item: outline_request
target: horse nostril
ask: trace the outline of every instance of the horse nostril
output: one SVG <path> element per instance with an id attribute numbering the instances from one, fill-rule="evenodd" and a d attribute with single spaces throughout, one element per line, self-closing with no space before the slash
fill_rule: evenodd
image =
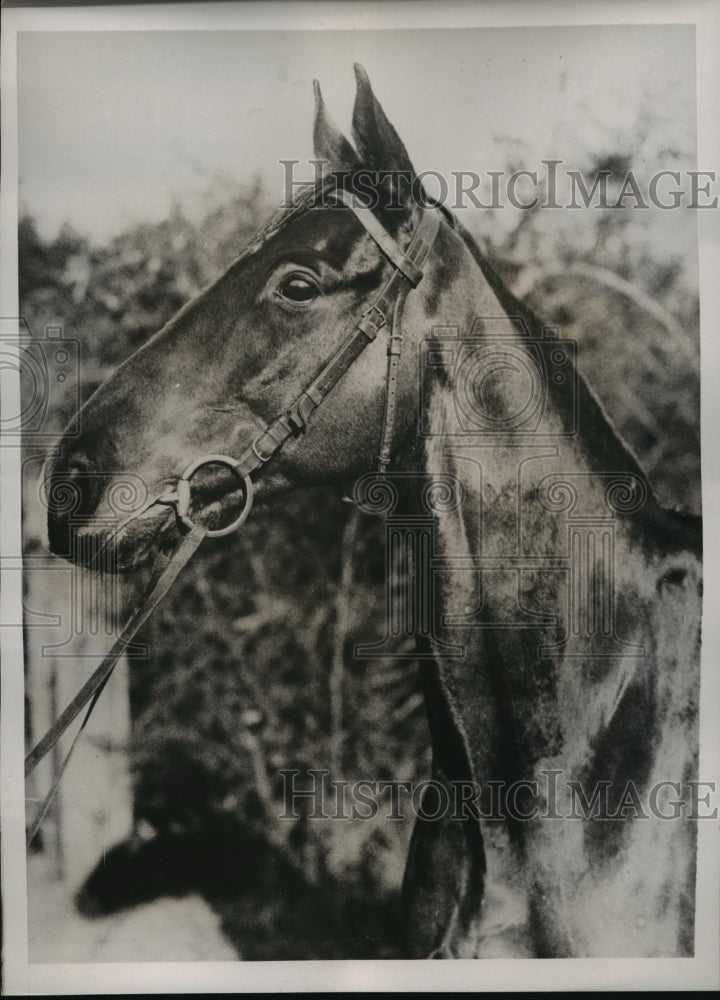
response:
<path id="1" fill-rule="evenodd" d="M 95 471 L 96 467 L 95 463 L 83 454 L 74 454 L 72 457 L 67 459 L 65 463 L 66 467 L 66 474 L 72 477 L 76 477 L 91 474 Z M 63 468 L 61 463 L 60 469 Z"/>
<path id="2" fill-rule="evenodd" d="M 48 514 L 48 540 L 51 551 L 66 558 L 71 557 L 73 535 L 79 524 L 89 519 L 95 511 L 103 491 L 103 478 L 94 462 L 85 455 L 76 453 L 59 457 L 51 468 L 45 483 L 45 489 Z"/>

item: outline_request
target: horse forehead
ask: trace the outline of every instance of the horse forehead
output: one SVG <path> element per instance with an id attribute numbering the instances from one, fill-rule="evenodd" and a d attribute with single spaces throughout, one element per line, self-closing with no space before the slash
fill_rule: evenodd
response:
<path id="1" fill-rule="evenodd" d="M 323 210 L 309 210 L 296 217 L 290 217 L 275 230 L 256 250 L 255 258 L 271 259 L 292 254 L 293 250 L 305 250 L 316 254 L 329 263 L 351 270 L 362 270 L 376 263 L 380 254 L 361 226 L 348 211 L 341 208 L 330 208 Z"/>

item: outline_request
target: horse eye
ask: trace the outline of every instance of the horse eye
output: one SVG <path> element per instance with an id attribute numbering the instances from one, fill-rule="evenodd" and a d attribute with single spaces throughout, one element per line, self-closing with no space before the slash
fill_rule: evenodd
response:
<path id="1" fill-rule="evenodd" d="M 284 281 L 278 290 L 278 294 L 283 298 L 296 303 L 303 303 L 312 301 L 319 293 L 319 289 L 316 283 L 307 277 L 295 275 Z"/>

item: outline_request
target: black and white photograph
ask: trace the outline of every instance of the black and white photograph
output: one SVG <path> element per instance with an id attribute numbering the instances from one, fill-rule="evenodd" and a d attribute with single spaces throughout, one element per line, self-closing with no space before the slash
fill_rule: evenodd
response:
<path id="1" fill-rule="evenodd" d="M 702 3 L 226 3 L 2 8 L 1 534 L 3 991 L 10 995 L 165 992 L 718 988 L 719 710 L 717 398 L 720 241 L 720 7 Z"/>

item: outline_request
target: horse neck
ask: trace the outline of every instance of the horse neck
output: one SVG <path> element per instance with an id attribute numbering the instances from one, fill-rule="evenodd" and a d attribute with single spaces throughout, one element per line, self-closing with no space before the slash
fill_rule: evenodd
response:
<path id="1" fill-rule="evenodd" d="M 486 515 L 482 539 L 476 529 L 477 512 L 498 497 L 520 504 L 519 488 L 529 495 L 549 475 L 566 473 L 582 484 L 583 502 L 598 511 L 606 507 L 608 475 L 643 494 L 643 501 L 625 525 L 632 524 L 637 540 L 649 537 L 668 521 L 656 500 L 635 457 L 614 428 L 598 400 L 576 368 L 577 345 L 552 328 L 547 328 L 503 285 L 468 234 L 458 225 L 455 233 L 444 233 L 448 245 L 440 248 L 458 278 L 436 298 L 434 315 L 424 317 L 416 346 L 420 355 L 420 410 L 416 424 L 420 434 L 411 435 L 399 457 L 399 468 L 432 476 L 450 476 L 460 483 L 464 499 L 458 510 L 439 518 L 439 532 L 448 536 L 448 550 L 473 557 L 499 543 L 506 527 L 500 518 L 496 538 Z M 478 423 L 472 397 L 474 352 L 491 363 L 494 355 L 501 364 L 526 365 L 526 373 L 505 381 L 497 378 L 490 387 L 491 397 Z M 519 413 L 527 401 L 533 410 L 528 373 L 538 372 L 538 365 L 546 369 L 534 388 L 544 397 L 536 407 L 538 422 L 513 424 L 513 414 Z M 459 377 L 457 359 L 465 351 L 465 378 Z M 452 315 L 453 325 L 439 325 L 439 319 Z M 462 265 L 456 257 L 459 243 Z M 412 507 L 409 492 L 404 501 Z"/>
<path id="2" fill-rule="evenodd" d="M 437 298 L 436 317 L 457 316 L 456 328 L 434 326 L 432 343 L 418 343 L 422 381 L 416 434 L 409 440 L 399 462 L 404 494 L 397 511 L 428 516 L 428 484 L 435 482 L 439 499 L 432 509 L 434 563 L 432 589 L 440 638 L 464 645 L 464 662 L 440 660 L 440 672 L 472 748 L 476 765 L 492 770 L 496 747 L 512 738 L 515 750 L 507 750 L 503 766 L 519 776 L 523 760 L 544 756 L 553 740 L 552 727 L 558 722 L 553 708 L 542 714 L 546 731 L 523 731 L 515 715 L 537 718 L 537 699 L 545 697 L 522 664 L 535 661 L 539 643 L 557 641 L 556 634 L 537 632 L 548 619 L 567 621 L 561 577 L 545 567 L 568 553 L 570 517 L 577 514 L 585 526 L 594 519 L 602 533 L 608 517 L 607 496 L 609 472 L 631 498 L 634 489 L 643 489 L 639 468 L 617 437 L 590 391 L 576 378 L 568 345 L 561 345 L 568 355 L 559 367 L 565 377 L 564 385 L 545 384 L 537 424 L 512 427 L 512 415 L 522 411 L 527 372 L 537 369 L 552 351 L 520 305 L 503 300 L 471 253 L 464 247 L 463 269 L 451 262 L 458 280 Z M 473 397 L 458 400 L 460 392 L 472 390 L 472 372 L 483 370 L 482 359 L 511 365 L 508 378 L 497 377 L 482 385 L 487 424 L 473 420 Z M 619 566 L 632 565 L 625 555 L 639 544 L 633 519 L 611 525 Z M 482 680 L 478 679 L 477 663 L 494 663 Z M 560 501 L 577 494 L 574 510 L 565 509 Z M 472 704 L 491 705 L 476 719 Z M 470 733 L 486 732 L 480 743 Z M 487 686 L 478 700 L 478 684 Z"/>
<path id="3" fill-rule="evenodd" d="M 548 377 L 537 424 L 499 430 L 505 417 L 521 410 L 523 380 L 498 378 L 487 386 L 485 402 L 498 422 L 482 431 L 475 422 L 463 422 L 472 401 L 458 405 L 458 393 L 465 387 L 457 363 L 460 350 L 467 350 L 466 373 L 483 356 L 527 363 L 528 370 L 555 348 L 540 345 L 543 332 L 524 308 L 512 299 L 468 251 L 463 276 L 438 299 L 435 322 L 447 315 L 457 316 L 457 329 L 434 327 L 432 344 L 417 344 L 422 362 L 418 432 L 409 438 L 397 464 L 404 492 L 398 513 L 429 515 L 427 485 L 434 482 L 439 491 L 433 508 L 431 587 L 441 655 L 453 641 L 466 649 L 464 660 L 440 659 L 440 675 L 478 765 L 491 771 L 498 746 L 505 745 L 504 767 L 519 775 L 525 761 L 550 755 L 560 725 L 570 726 L 572 713 L 582 705 L 582 690 L 577 689 L 577 657 L 596 657 L 604 673 L 584 728 L 583 746 L 572 751 L 579 760 L 594 732 L 613 715 L 630 677 L 644 660 L 633 656 L 649 640 L 639 608 L 652 606 L 666 559 L 685 560 L 686 540 L 658 506 L 637 463 L 609 423 L 595 397 L 566 361 L 557 366 L 565 378 L 561 386 Z M 611 635 L 601 635 L 589 617 L 601 606 L 613 617 Z M 579 613 L 580 626 L 569 636 L 572 607 Z M 572 594 L 584 594 L 574 606 Z"/>

